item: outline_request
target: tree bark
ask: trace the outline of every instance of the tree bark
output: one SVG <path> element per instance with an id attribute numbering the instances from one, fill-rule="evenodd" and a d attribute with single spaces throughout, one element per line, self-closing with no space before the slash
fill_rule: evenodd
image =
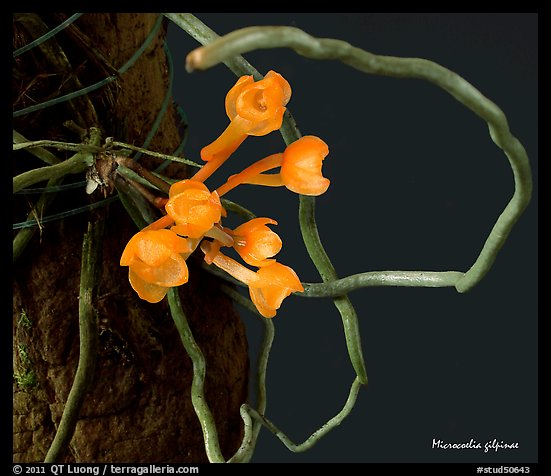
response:
<path id="1" fill-rule="evenodd" d="M 106 210 L 102 273 L 97 304 L 99 335 L 99 351 L 92 390 L 86 395 L 73 438 L 61 462 L 146 462 L 169 463 L 206 461 L 202 433 L 190 399 L 192 365 L 184 350 L 165 301 L 155 305 L 140 300 L 128 284 L 128 269 L 118 265 L 121 254 L 128 240 L 137 230 L 118 201 Z M 14 349 L 14 462 L 42 462 L 55 434 L 74 376 L 79 355 L 78 328 L 78 301 L 82 240 L 88 217 L 85 213 L 43 225 L 14 267 L 13 339 Z M 65 94 L 79 82 L 84 86 L 93 84 L 114 68 L 119 68 L 133 55 L 155 25 L 157 14 L 93 14 L 85 14 L 73 24 L 73 29 L 51 38 L 50 50 L 37 48 L 16 58 L 14 76 L 16 110 L 55 94 Z M 115 81 L 83 98 L 25 115 L 14 122 L 14 128 L 30 139 L 76 140 L 61 124 L 71 118 L 81 127 L 99 126 L 108 137 L 141 146 L 160 110 L 168 85 L 167 59 L 163 49 L 165 24 L 135 64 Z M 179 289 L 190 325 L 207 362 L 206 397 L 215 418 L 224 455 L 229 458 L 239 446 L 243 431 L 238 407 L 247 399 L 248 361 L 245 330 L 228 298 L 221 294 L 218 281 L 199 268 L 199 256 L 189 258 L 190 282 Z M 171 154 L 180 143 L 177 114 L 171 103 L 148 149 Z M 14 17 L 14 48 L 35 38 L 37 18 L 51 29 L 64 18 L 63 14 L 28 18 Z M 61 191 L 51 212 L 73 208 L 88 200 L 82 188 L 75 192 Z M 51 60 L 53 43 L 66 53 L 67 61 L 56 64 Z M 164 173 L 184 179 L 185 169 L 173 164 Z M 17 197 L 15 215 L 28 212 L 28 203 Z M 14 171 L 31 164 L 15 155 Z M 142 157 L 141 164 L 153 168 L 159 160 Z M 103 198 L 94 193 L 92 200 Z"/>

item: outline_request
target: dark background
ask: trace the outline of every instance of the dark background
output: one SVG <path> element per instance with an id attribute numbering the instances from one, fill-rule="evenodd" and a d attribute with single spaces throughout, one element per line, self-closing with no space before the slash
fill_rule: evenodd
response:
<path id="1" fill-rule="evenodd" d="M 197 13 L 203 21 L 220 35 L 250 25 L 292 25 L 316 36 L 342 39 L 376 54 L 429 58 L 461 75 L 504 110 L 513 133 L 523 143 L 529 155 L 535 179 L 533 201 L 513 231 L 492 270 L 478 286 L 464 295 L 451 288 L 373 288 L 356 291 L 349 296 L 358 312 L 369 379 L 348 419 L 305 454 L 293 455 L 267 430 L 261 432 L 253 462 L 535 462 L 538 458 L 538 357 L 537 299 L 538 19 L 537 14 L 333 13 Z M 327 142 L 331 151 L 324 164 L 324 175 L 332 181 L 328 192 L 317 200 L 318 226 L 324 245 L 341 277 L 369 270 L 467 270 L 476 258 L 492 226 L 513 193 L 512 173 L 505 155 L 492 143 L 485 123 L 443 91 L 426 82 L 366 75 L 337 62 L 304 59 L 288 49 L 249 52 L 245 57 L 263 73 L 273 68 L 289 81 L 294 92 L 288 105 L 302 133 L 317 135 Z M 275 319 L 276 335 L 268 370 L 268 417 L 296 442 L 301 442 L 342 408 L 354 376 L 345 347 L 340 317 L 330 299 L 303 299 L 287 298 Z M 168 38 L 175 65 L 174 97 L 187 114 L 190 125 L 186 156 L 198 160 L 200 148 L 214 140 L 229 122 L 224 111 L 224 96 L 237 79 L 224 65 L 188 75 L 184 69 L 185 55 L 199 44 L 172 24 Z M 258 214 L 279 220 L 276 229 L 285 243 L 278 260 L 294 268 L 304 282 L 321 281 L 303 246 L 297 219 L 297 196 L 287 190 L 242 186 L 227 196 Z M 255 160 L 284 149 L 282 137 L 276 132 L 261 138 L 249 138 L 219 172 L 207 181 L 211 189 Z M 433 438 L 451 442 L 500 440 L 518 443 L 518 450 L 433 450 Z M 262 327 L 257 318 L 243 310 L 254 360 Z"/>

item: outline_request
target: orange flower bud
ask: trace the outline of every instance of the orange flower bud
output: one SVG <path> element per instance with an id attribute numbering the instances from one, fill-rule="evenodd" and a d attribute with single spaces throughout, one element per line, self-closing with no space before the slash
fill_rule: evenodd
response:
<path id="1" fill-rule="evenodd" d="M 214 223 L 219 222 L 223 210 L 217 192 L 211 193 L 203 183 L 192 180 L 183 180 L 172 185 L 169 192 L 169 199 L 165 207 L 167 214 L 174 219 L 176 225 L 171 228 L 173 232 L 193 238 L 200 238 L 213 227 Z"/>
<path id="2" fill-rule="evenodd" d="M 129 266 L 129 279 L 133 288 L 141 298 L 150 302 L 159 302 L 168 291 L 169 287 L 178 286 L 184 284 L 188 281 L 188 269 L 184 258 L 181 254 L 190 252 L 191 248 L 185 239 L 166 229 L 148 230 L 139 232 L 131 238 L 122 254 L 120 262 L 121 266 Z"/>
<path id="3" fill-rule="evenodd" d="M 274 262 L 267 266 L 260 268 L 256 274 L 260 280 L 256 283 L 252 283 L 249 287 L 250 296 L 258 311 L 265 317 L 270 318 L 275 316 L 283 300 L 293 292 L 303 292 L 304 289 L 297 275 L 290 267 Z"/>
<path id="4" fill-rule="evenodd" d="M 234 248 L 245 262 L 253 266 L 262 267 L 271 264 L 275 260 L 267 259 L 276 255 L 282 249 L 282 241 L 278 235 L 265 225 L 270 224 L 277 225 L 277 221 L 267 218 L 255 218 L 237 227 L 232 233 L 234 240 Z"/>
<path id="5" fill-rule="evenodd" d="M 315 136 L 304 136 L 287 147 L 283 154 L 283 160 L 281 166 L 280 175 L 285 186 L 292 191 L 299 194 L 316 196 L 324 193 L 329 186 L 330 182 L 327 178 L 323 177 L 321 170 L 324 158 L 328 155 L 329 151 L 327 144 L 322 140 Z"/>

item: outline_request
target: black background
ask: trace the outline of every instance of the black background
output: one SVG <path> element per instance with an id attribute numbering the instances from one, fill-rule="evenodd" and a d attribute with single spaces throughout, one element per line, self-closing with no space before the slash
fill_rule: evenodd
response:
<path id="1" fill-rule="evenodd" d="M 293 454 L 263 429 L 252 462 L 537 462 L 538 393 L 537 221 L 538 95 L 538 14 L 334 13 L 196 13 L 199 18 L 220 35 L 250 25 L 295 25 L 314 36 L 338 38 L 377 54 L 428 58 L 462 75 L 506 112 L 512 132 L 527 149 L 534 176 L 534 200 L 514 229 L 492 270 L 478 286 L 464 295 L 452 289 L 372 288 L 353 292 L 350 297 L 358 312 L 369 379 L 348 419 L 305 454 Z M 318 135 L 330 145 L 323 171 L 332 182 L 328 192 L 316 200 L 319 233 L 340 277 L 371 270 L 467 270 L 475 260 L 495 220 L 513 194 L 513 178 L 506 156 L 491 142 L 486 124 L 445 92 L 426 82 L 366 75 L 335 61 L 308 60 L 286 49 L 251 52 L 245 56 L 262 74 L 273 68 L 288 80 L 294 92 L 288 105 L 302 133 Z M 329 299 L 304 299 L 288 297 L 275 319 L 276 335 L 268 370 L 268 417 L 296 442 L 302 441 L 341 409 L 354 376 L 346 351 L 339 314 Z M 229 122 L 224 111 L 224 96 L 237 79 L 224 65 L 190 75 L 184 71 L 185 55 L 199 44 L 172 24 L 168 39 L 175 66 L 174 97 L 186 112 L 191 127 L 185 155 L 198 161 L 200 148 L 214 140 Z M 259 215 L 274 218 L 285 245 L 277 259 L 294 268 L 303 282 L 321 281 L 303 246 L 297 219 L 298 197 L 286 190 L 243 186 L 227 195 Z M 281 136 L 276 132 L 261 138 L 250 137 L 208 184 L 212 189 L 256 159 L 285 150 Z M 475 440 L 483 445 L 489 440 L 518 442 L 519 449 L 495 451 L 432 449 L 433 438 L 453 443 Z M 257 318 L 243 310 L 253 356 L 259 345 L 262 327 Z"/>

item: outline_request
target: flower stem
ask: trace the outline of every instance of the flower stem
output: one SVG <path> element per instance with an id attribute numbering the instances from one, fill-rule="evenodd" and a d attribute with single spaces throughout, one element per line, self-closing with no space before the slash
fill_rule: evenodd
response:
<path id="1" fill-rule="evenodd" d="M 246 183 L 249 179 L 255 177 L 263 172 L 267 171 L 280 166 L 283 159 L 283 153 L 277 153 L 262 159 L 256 162 L 239 173 L 230 177 L 224 184 L 217 189 L 218 195 L 221 196 L 225 194 L 242 183 Z"/>
<path id="2" fill-rule="evenodd" d="M 244 184 L 259 185 L 261 186 L 276 187 L 284 186 L 285 184 L 282 178 L 280 173 L 276 173 L 274 174 L 259 174 L 255 176 L 249 178 L 243 181 Z"/>
<path id="3" fill-rule="evenodd" d="M 238 262 L 222 253 L 217 253 L 212 262 L 218 267 L 236 279 L 249 286 L 259 281 L 259 279 L 256 273 Z M 201 244 L 201 249 L 205 254 L 209 254 L 211 243 L 204 241 Z"/>
<path id="4" fill-rule="evenodd" d="M 240 146 L 247 137 L 247 135 L 243 127 L 243 121 L 237 118 L 230 122 L 230 123 L 215 141 L 202 148 L 200 155 L 203 160 L 207 162 L 218 159 L 224 161 Z"/>
<path id="5" fill-rule="evenodd" d="M 151 230 L 160 230 L 174 224 L 174 219 L 169 215 L 164 215 L 164 216 L 160 218 L 154 222 L 145 227 L 142 231 Z"/>
<path id="6" fill-rule="evenodd" d="M 189 179 L 192 180 L 200 182 L 204 182 L 207 179 L 224 163 L 226 159 L 222 157 L 214 158 L 208 162 L 197 172 Z"/>

